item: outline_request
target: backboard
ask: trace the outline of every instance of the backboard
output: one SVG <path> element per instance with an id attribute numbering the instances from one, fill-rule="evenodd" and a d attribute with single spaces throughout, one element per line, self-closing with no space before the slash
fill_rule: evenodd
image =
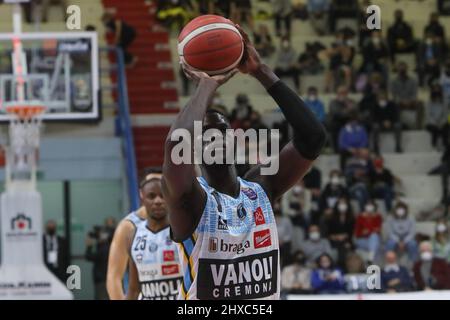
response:
<path id="1" fill-rule="evenodd" d="M 11 120 L 6 110 L 9 106 L 24 102 L 46 106 L 46 110 L 41 116 L 42 120 L 65 121 L 91 121 L 100 119 L 99 100 L 99 69 L 97 32 L 34 32 L 32 33 L 0 33 L 0 121 Z"/>

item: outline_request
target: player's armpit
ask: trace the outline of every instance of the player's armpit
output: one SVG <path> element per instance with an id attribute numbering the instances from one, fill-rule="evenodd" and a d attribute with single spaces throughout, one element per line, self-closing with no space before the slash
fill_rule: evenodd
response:
<path id="1" fill-rule="evenodd" d="M 110 248 L 108 263 L 107 278 L 107 290 L 111 300 L 123 300 L 125 296 L 122 283 L 124 274 L 125 274 L 129 259 L 129 249 L 131 245 L 131 240 L 135 231 L 135 227 L 129 220 L 122 220 L 118 226 L 115 232 Z"/>

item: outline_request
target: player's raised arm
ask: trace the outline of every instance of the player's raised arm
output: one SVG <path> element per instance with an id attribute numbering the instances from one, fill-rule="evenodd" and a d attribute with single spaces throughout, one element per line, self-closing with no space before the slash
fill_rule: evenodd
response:
<path id="1" fill-rule="evenodd" d="M 190 236 L 194 231 L 201 217 L 206 201 L 206 195 L 200 185 L 197 181 L 195 171 L 193 149 L 195 136 L 194 135 L 194 122 L 198 121 L 202 122 L 207 109 L 211 102 L 214 94 L 218 87 L 232 77 L 238 70 L 233 70 L 224 75 L 210 76 L 203 72 L 196 71 L 186 66 L 182 67 L 189 78 L 197 83 L 197 88 L 192 98 L 177 117 L 170 130 L 165 143 L 162 186 L 163 194 L 169 209 L 169 218 L 174 240 L 181 241 Z M 178 132 L 189 133 L 190 141 L 190 163 L 175 164 L 174 159 L 172 159 L 172 151 L 181 141 L 174 138 Z"/>
<path id="2" fill-rule="evenodd" d="M 247 34 L 238 26 L 237 26 L 244 39 L 245 45 L 245 53 L 243 61 L 240 67 L 241 72 L 248 73 L 259 81 L 279 106 L 288 122 L 292 126 L 294 133 L 293 140 L 286 145 L 281 151 L 279 157 L 280 166 L 278 172 L 273 175 L 260 175 L 260 168 L 257 166 L 248 172 L 246 178 L 260 183 L 272 199 L 271 200 L 277 199 L 307 173 L 313 162 L 319 155 L 326 141 L 326 132 L 323 126 L 309 109 L 301 98 L 281 81 L 269 67 L 261 63 L 259 56 L 249 38 Z"/>

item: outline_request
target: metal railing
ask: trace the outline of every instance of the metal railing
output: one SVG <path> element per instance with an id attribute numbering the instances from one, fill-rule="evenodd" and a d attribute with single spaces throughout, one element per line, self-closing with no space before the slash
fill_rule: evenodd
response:
<path id="1" fill-rule="evenodd" d="M 133 135 L 129 106 L 128 93 L 124 57 L 122 49 L 115 47 L 106 47 L 104 48 L 100 48 L 101 51 L 114 54 L 115 64 L 106 69 L 101 68 L 101 72 L 108 72 L 108 76 L 114 71 L 117 75 L 117 83 L 109 88 L 104 88 L 107 90 L 117 90 L 117 109 L 118 113 L 116 121 L 117 128 L 116 132 L 121 136 L 122 140 L 123 153 L 125 158 L 125 167 L 127 182 L 127 186 L 129 201 L 130 211 L 136 211 L 139 207 L 139 202 L 138 177 Z"/>

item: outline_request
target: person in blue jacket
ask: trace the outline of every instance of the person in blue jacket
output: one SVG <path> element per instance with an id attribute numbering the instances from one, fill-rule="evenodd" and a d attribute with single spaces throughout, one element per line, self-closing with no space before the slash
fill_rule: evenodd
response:
<path id="1" fill-rule="evenodd" d="M 317 267 L 313 270 L 311 278 L 311 285 L 315 292 L 319 294 L 336 294 L 345 292 L 345 287 L 344 278 L 342 270 L 334 266 L 333 259 L 327 254 L 323 254 L 318 257 L 317 262 Z"/>

